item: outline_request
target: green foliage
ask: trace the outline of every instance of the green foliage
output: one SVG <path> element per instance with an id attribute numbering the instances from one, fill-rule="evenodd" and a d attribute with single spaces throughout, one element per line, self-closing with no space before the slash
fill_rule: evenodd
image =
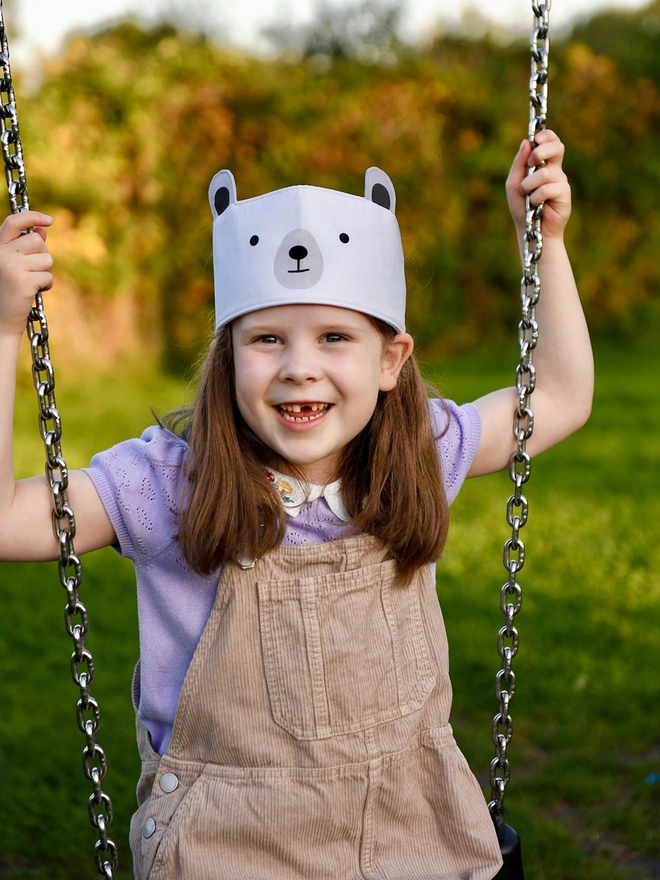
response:
<path id="1" fill-rule="evenodd" d="M 588 45 L 595 53 L 607 56 L 613 60 L 624 74 L 632 79 L 643 78 L 652 79 L 656 84 L 660 84 L 660 2 L 655 0 L 639 10 L 608 9 L 575 26 L 572 35 L 572 39 Z"/>
<path id="2" fill-rule="evenodd" d="M 516 324 L 519 262 L 503 189 L 511 158 L 527 129 L 528 46 L 497 44 L 487 35 L 478 39 L 439 36 L 425 48 L 403 47 L 397 38 L 394 7 L 381 13 L 369 1 L 336 20 L 323 20 L 290 40 L 298 41 L 298 61 L 292 64 L 290 51 L 271 61 L 233 53 L 204 38 L 165 25 L 146 31 L 128 23 L 92 37 L 72 37 L 62 55 L 44 69 L 42 85 L 20 105 L 33 204 L 50 211 L 58 220 L 50 238 L 59 269 L 55 309 L 81 323 L 70 346 L 74 351 L 91 337 L 99 356 L 139 351 L 143 361 L 164 350 L 169 361 L 185 365 L 196 359 L 212 305 L 211 226 L 206 194 L 209 179 L 222 166 L 235 171 L 240 199 L 301 181 L 361 193 L 364 170 L 373 163 L 385 167 L 396 183 L 410 289 L 410 326 L 428 356 L 495 338 Z M 566 164 L 575 192 L 575 213 L 569 229 L 569 244 L 589 319 L 593 327 L 631 337 L 640 325 L 658 327 L 660 224 L 657 198 L 660 163 L 655 144 L 660 111 L 660 93 L 651 62 L 647 71 L 632 63 L 638 44 L 642 57 L 656 57 L 655 3 L 643 13 L 612 13 L 577 31 L 572 39 L 552 44 L 550 121 L 567 144 Z M 614 40 L 608 22 L 620 24 L 621 40 Z"/>

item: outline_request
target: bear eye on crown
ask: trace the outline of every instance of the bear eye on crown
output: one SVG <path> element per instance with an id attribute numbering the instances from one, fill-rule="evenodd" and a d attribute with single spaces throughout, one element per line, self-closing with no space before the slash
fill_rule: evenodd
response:
<path id="1" fill-rule="evenodd" d="M 255 246 L 258 244 L 259 240 L 259 236 L 255 234 L 250 239 L 250 244 L 251 246 Z"/>

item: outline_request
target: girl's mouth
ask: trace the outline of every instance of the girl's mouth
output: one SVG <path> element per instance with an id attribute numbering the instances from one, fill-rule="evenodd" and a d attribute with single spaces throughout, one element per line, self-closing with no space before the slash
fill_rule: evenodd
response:
<path id="1" fill-rule="evenodd" d="M 276 407 L 280 414 L 286 421 L 300 423 L 313 421 L 323 416 L 329 409 L 332 404 L 324 403 L 287 403 L 285 404 L 280 404 Z"/>

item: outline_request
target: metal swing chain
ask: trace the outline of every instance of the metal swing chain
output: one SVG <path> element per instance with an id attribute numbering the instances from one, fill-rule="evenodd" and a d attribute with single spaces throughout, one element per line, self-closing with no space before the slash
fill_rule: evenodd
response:
<path id="1" fill-rule="evenodd" d="M 490 766 L 490 782 L 492 793 L 489 809 L 501 840 L 504 835 L 504 794 L 511 775 L 506 750 L 512 737 L 513 723 L 509 710 L 511 700 L 515 693 L 516 679 L 511 664 L 518 651 L 519 634 L 513 620 L 521 609 L 522 593 L 517 577 L 525 563 L 525 546 L 519 535 L 528 518 L 528 502 L 521 490 L 530 477 L 531 459 L 525 445 L 533 433 L 534 417 L 530 404 L 536 381 L 533 353 L 538 341 L 538 326 L 535 313 L 541 292 L 538 264 L 543 250 L 542 227 L 543 204 L 534 207 L 526 196 L 526 229 L 523 242 L 523 274 L 520 287 L 522 314 L 518 327 L 520 359 L 516 372 L 516 387 L 518 394 L 518 405 L 514 415 L 513 432 L 517 442 L 517 449 L 510 460 L 509 475 L 516 488 L 507 503 L 506 519 L 513 532 L 504 545 L 503 563 L 510 577 L 501 590 L 500 607 L 506 621 L 498 635 L 498 652 L 502 660 L 502 666 L 495 678 L 495 695 L 499 702 L 499 710 L 493 719 L 492 732 L 495 754 Z M 528 139 L 534 145 L 536 134 L 545 127 L 547 110 L 549 39 L 549 16 L 551 0 L 543 3 L 532 2 L 534 21 L 531 39 L 530 109 Z M 530 167 L 527 173 L 532 174 L 537 169 Z"/>
<path id="2" fill-rule="evenodd" d="M 27 329 L 32 355 L 32 373 L 39 404 L 39 426 L 47 458 L 45 466 L 46 474 L 53 498 L 53 529 L 60 548 L 59 579 L 67 594 L 65 617 L 66 629 L 74 644 L 71 666 L 73 680 L 81 690 L 76 709 L 78 724 L 87 741 L 83 751 L 83 769 L 94 790 L 89 799 L 88 808 L 91 824 L 98 829 L 100 837 L 95 846 L 95 861 L 99 873 L 112 880 L 118 865 L 117 848 L 107 833 L 113 817 L 112 802 L 101 786 L 107 770 L 105 753 L 95 740 L 100 723 L 99 703 L 89 693 L 95 677 L 95 667 L 92 655 L 85 645 L 85 638 L 89 627 L 87 610 L 78 597 L 83 575 L 81 563 L 74 550 L 75 518 L 67 499 L 68 472 L 61 448 L 62 425 L 55 399 L 55 378 L 48 345 L 48 326 L 41 292 L 38 292 L 28 318 Z M 30 210 L 6 31 L 2 4 L 0 0 L 0 137 L 12 214 Z"/>

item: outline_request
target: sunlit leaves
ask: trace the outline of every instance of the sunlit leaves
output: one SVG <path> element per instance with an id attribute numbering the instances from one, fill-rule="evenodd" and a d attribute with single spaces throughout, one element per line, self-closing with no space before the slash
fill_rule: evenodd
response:
<path id="1" fill-rule="evenodd" d="M 207 39 L 164 26 L 148 31 L 126 24 L 95 37 L 72 37 L 61 57 L 46 67 L 40 89 L 20 104 L 33 206 L 52 212 L 58 221 L 50 237 L 58 268 L 57 308 L 91 314 L 92 306 L 106 310 L 104 338 L 118 358 L 141 339 L 141 356 L 152 358 L 159 350 L 181 365 L 195 360 L 212 306 L 211 219 L 206 198 L 208 182 L 217 169 L 229 166 L 236 176 L 239 199 L 300 182 L 361 193 L 364 170 L 373 163 L 386 169 L 395 182 L 410 286 L 409 324 L 427 355 L 472 344 L 515 327 L 519 276 L 518 256 L 503 189 L 510 160 L 526 130 L 529 63 L 526 45 L 501 46 L 486 36 L 478 39 L 438 38 L 426 48 L 401 50 L 393 64 L 371 63 L 351 48 L 331 52 L 332 62 L 322 70 L 300 52 L 294 64 L 289 51 L 274 61 L 252 58 L 222 49 Z M 552 44 L 550 122 L 567 144 L 566 164 L 575 192 L 575 214 L 568 231 L 570 248 L 590 320 L 594 327 L 621 327 L 643 314 L 649 319 L 660 285 L 660 223 L 657 206 L 660 164 L 655 144 L 660 112 L 658 83 L 631 72 L 583 41 Z M 114 326 L 117 314 L 132 325 Z"/>

